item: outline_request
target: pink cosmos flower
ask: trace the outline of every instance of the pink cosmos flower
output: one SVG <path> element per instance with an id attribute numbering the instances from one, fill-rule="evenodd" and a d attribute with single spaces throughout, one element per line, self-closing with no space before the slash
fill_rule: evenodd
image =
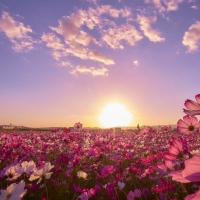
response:
<path id="1" fill-rule="evenodd" d="M 193 133 L 197 130 L 198 130 L 198 129 L 200 125 L 200 123 L 199 123 L 197 118 L 193 116 L 191 116 L 187 115 L 183 117 L 183 121 L 181 118 L 177 123 L 177 128 L 180 134 L 181 133 L 185 135 L 189 135 Z"/>
<path id="2" fill-rule="evenodd" d="M 183 150 L 183 142 L 180 140 L 173 140 L 173 142 L 171 146 L 169 147 L 168 151 L 164 156 L 165 159 L 168 160 L 172 161 L 176 160 L 176 159 L 180 152 L 181 153 Z"/>
<path id="3" fill-rule="evenodd" d="M 196 182 L 200 181 L 200 153 L 193 155 L 193 157 L 184 161 L 185 167 L 185 169 L 183 170 L 173 172 L 168 175 L 172 176 L 172 180 L 173 180 L 184 183 L 189 182 Z"/>
<path id="4" fill-rule="evenodd" d="M 11 200 L 21 200 L 22 196 L 23 197 L 27 190 L 24 190 L 25 184 L 25 182 L 23 181 L 19 182 L 18 184 L 14 183 L 13 183 L 6 188 L 6 190 L 1 190 L 0 199 L 4 200 L 4 199 L 8 200 L 6 199 Z"/>
<path id="5" fill-rule="evenodd" d="M 134 197 L 140 198 L 141 196 L 141 190 L 139 189 L 135 189 L 134 192 L 130 191 L 127 196 L 127 200 L 133 200 L 136 198 Z"/>
<path id="6" fill-rule="evenodd" d="M 101 176 L 105 177 L 109 175 L 107 174 L 112 174 L 114 171 L 114 167 L 112 166 L 104 166 L 101 171 Z"/>
<path id="7" fill-rule="evenodd" d="M 196 193 L 189 195 L 184 199 L 186 200 L 199 200 L 200 198 L 200 191 L 199 189 Z"/>
<path id="8" fill-rule="evenodd" d="M 127 196 L 127 200 L 134 200 L 135 196 L 134 192 L 130 191 Z"/>
<path id="9" fill-rule="evenodd" d="M 172 180 L 174 180 L 182 183 L 195 182 L 199 182 L 200 180 L 200 153 L 193 155 L 193 157 L 184 161 L 185 167 L 185 169 L 183 170 L 176 171 L 169 174 L 171 177 L 172 175 Z M 200 198 L 200 190 L 199 190 L 194 194 L 189 195 L 184 199 L 187 200 L 199 200 Z"/>
<path id="10" fill-rule="evenodd" d="M 164 126 L 162 127 L 163 131 L 168 131 L 169 127 L 168 126 Z"/>
<path id="11" fill-rule="evenodd" d="M 190 115 L 200 115 L 200 94 L 198 94 L 195 96 L 196 102 L 195 102 L 191 100 L 187 99 L 184 104 L 185 106 L 188 110 L 184 109 L 183 110 L 185 114 Z"/>
<path id="12" fill-rule="evenodd" d="M 75 123 L 74 128 L 79 130 L 80 129 L 82 128 L 83 124 L 82 125 L 79 121 L 78 123 Z"/>

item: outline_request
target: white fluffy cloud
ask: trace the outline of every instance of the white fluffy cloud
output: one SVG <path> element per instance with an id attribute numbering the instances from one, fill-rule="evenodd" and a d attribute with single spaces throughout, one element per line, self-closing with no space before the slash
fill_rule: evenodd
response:
<path id="1" fill-rule="evenodd" d="M 179 7 L 177 6 L 185 0 L 163 0 L 163 1 L 166 6 L 168 11 L 173 11 L 178 10 Z"/>
<path id="2" fill-rule="evenodd" d="M 115 64 L 114 60 L 113 60 L 107 56 L 104 55 L 100 53 L 96 50 L 91 50 L 93 51 L 90 51 L 88 55 L 89 57 L 89 59 L 96 61 L 101 62 L 107 65 L 110 65 Z"/>
<path id="3" fill-rule="evenodd" d="M 159 12 L 162 13 L 166 11 L 173 11 L 178 10 L 179 6 L 179 4 L 183 2 L 185 0 L 145 0 L 145 3 L 152 3 Z"/>
<path id="4" fill-rule="evenodd" d="M 85 66 L 81 66 L 79 65 L 73 70 L 69 72 L 72 74 L 82 73 L 85 74 L 92 74 L 94 76 L 108 76 L 108 69 L 103 67 L 102 68 L 98 68 L 90 67 L 89 68 Z"/>
<path id="5" fill-rule="evenodd" d="M 121 43 L 122 40 L 126 41 L 129 45 L 135 45 L 137 41 L 141 40 L 143 38 L 141 34 L 138 30 L 135 29 L 135 27 L 129 24 L 124 24 L 126 25 L 121 25 L 120 27 L 114 28 L 110 28 L 104 31 L 103 33 L 102 40 L 112 48 L 115 49 L 123 49 L 124 47 Z"/>
<path id="6" fill-rule="evenodd" d="M 186 32 L 185 32 L 182 43 L 184 43 L 182 44 L 188 47 L 188 52 L 192 52 L 198 49 L 198 48 L 200 44 L 200 21 L 198 21 L 194 24 L 193 24 L 190 26 L 188 31 Z"/>
<path id="7" fill-rule="evenodd" d="M 166 11 L 165 7 L 162 5 L 161 0 L 145 0 L 145 3 L 150 3 L 154 4 L 155 8 L 158 9 L 159 12 L 161 13 Z"/>
<path id="8" fill-rule="evenodd" d="M 50 33 L 46 33 L 48 34 L 43 34 L 41 38 L 43 42 L 45 42 L 47 47 L 51 49 L 52 51 L 51 50 L 51 55 L 52 55 L 54 59 L 58 60 L 62 57 L 67 55 L 66 51 L 65 50 L 65 46 L 57 36 L 54 35 L 56 34 Z"/>
<path id="9" fill-rule="evenodd" d="M 155 42 L 161 42 L 165 40 L 166 39 L 160 36 L 162 34 L 157 30 L 153 29 L 151 26 L 151 24 L 156 22 L 156 18 L 155 16 L 153 17 L 147 17 L 138 15 L 137 19 L 139 24 L 140 24 L 140 28 L 143 32 L 144 34 L 150 41 Z"/>
<path id="10" fill-rule="evenodd" d="M 15 21 L 7 12 L 3 12 L 2 16 L 0 20 L 0 31 L 4 32 L 4 33 L 12 43 L 13 45 L 13 50 L 17 52 L 29 51 L 29 50 L 33 49 L 33 45 L 34 41 L 31 36 L 30 36 L 27 34 L 32 32 L 32 30 L 29 26 L 25 27 L 23 23 Z"/>

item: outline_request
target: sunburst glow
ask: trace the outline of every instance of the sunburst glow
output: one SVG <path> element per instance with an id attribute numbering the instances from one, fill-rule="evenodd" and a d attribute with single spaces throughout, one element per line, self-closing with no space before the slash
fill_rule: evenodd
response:
<path id="1" fill-rule="evenodd" d="M 131 114 L 122 104 L 118 103 L 110 103 L 104 108 L 99 118 L 103 126 L 107 128 L 112 127 L 121 126 L 125 126 L 129 125 L 132 119 L 132 115 Z"/>

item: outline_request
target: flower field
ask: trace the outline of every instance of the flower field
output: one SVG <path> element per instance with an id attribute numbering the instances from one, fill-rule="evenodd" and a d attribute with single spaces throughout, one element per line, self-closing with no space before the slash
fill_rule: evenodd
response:
<path id="1" fill-rule="evenodd" d="M 16 200 L 20 199 L 27 200 L 76 200 L 80 199 L 85 200 L 89 199 L 106 200 L 132 200 L 137 199 L 148 200 L 200 200 L 200 155 L 199 151 L 200 145 L 199 123 L 197 118 L 192 115 L 200 114 L 200 95 L 196 95 L 196 99 L 197 103 L 190 100 L 186 100 L 185 105 L 188 110 L 183 110 L 187 115 L 177 121 L 177 129 L 172 129 L 168 126 L 164 126 L 157 129 L 147 126 L 133 130 L 85 130 L 81 128 L 81 124 L 75 124 L 75 130 L 66 129 L 54 131 L 0 131 L 0 200 Z"/>

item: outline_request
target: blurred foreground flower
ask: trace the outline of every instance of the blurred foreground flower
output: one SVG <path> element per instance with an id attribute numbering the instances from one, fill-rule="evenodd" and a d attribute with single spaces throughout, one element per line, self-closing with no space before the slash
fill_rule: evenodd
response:
<path id="1" fill-rule="evenodd" d="M 185 135 L 189 135 L 193 133 L 199 129 L 199 125 L 200 125 L 197 118 L 193 116 L 192 116 L 187 115 L 183 117 L 183 121 L 181 118 L 177 123 L 177 128 L 180 134 L 181 133 Z"/>
<path id="2" fill-rule="evenodd" d="M 184 161 L 185 167 L 185 169 L 183 170 L 175 171 L 169 174 L 171 177 L 172 175 L 172 180 L 174 180 L 182 183 L 195 182 L 199 182 L 200 180 L 200 153 L 193 155 L 193 157 Z M 184 199 L 186 200 L 199 200 L 200 198 L 200 190 L 195 193 L 195 194 L 189 195 Z"/>
<path id="3" fill-rule="evenodd" d="M 189 182 L 196 182 L 200 181 L 200 153 L 193 155 L 193 157 L 184 161 L 185 167 L 185 169 L 183 170 L 175 171 L 169 174 L 171 177 L 172 175 L 172 180 L 173 180 L 184 183 Z"/>
<path id="4" fill-rule="evenodd" d="M 29 179 L 31 181 L 38 179 L 40 180 L 38 181 L 37 184 L 41 182 L 43 178 L 44 179 L 48 179 L 52 176 L 50 175 L 54 172 L 49 172 L 54 166 L 50 164 L 52 163 L 47 162 L 49 163 L 45 163 L 45 166 L 42 168 L 38 170 L 39 169 L 34 169 L 34 171 L 31 175 Z"/>
<path id="5" fill-rule="evenodd" d="M 184 104 L 185 106 L 188 110 L 184 109 L 183 110 L 185 114 L 192 115 L 200 115 L 200 94 L 198 94 L 195 96 L 196 102 L 195 102 L 191 100 L 187 99 Z"/>
<path id="6" fill-rule="evenodd" d="M 6 188 L 6 190 L 1 190 L 0 199 L 3 200 L 21 200 L 21 199 L 26 192 L 28 190 L 24 190 L 25 184 L 25 182 L 23 181 L 19 182 L 18 184 L 14 183 L 13 183 Z"/>

